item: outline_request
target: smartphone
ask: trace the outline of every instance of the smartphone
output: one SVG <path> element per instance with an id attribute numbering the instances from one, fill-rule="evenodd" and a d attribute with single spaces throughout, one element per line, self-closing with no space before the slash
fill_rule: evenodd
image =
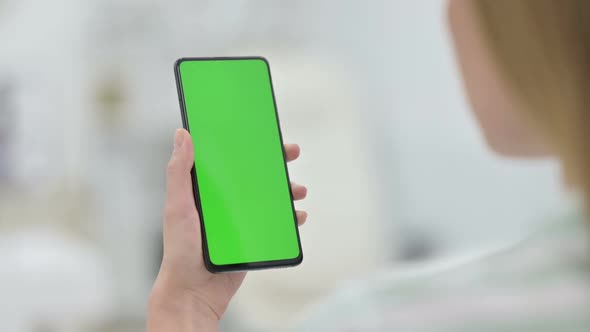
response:
<path id="1" fill-rule="evenodd" d="M 192 172 L 192 180 L 195 202 L 200 215 L 204 260 L 208 270 L 215 273 L 294 266 L 300 264 L 303 258 L 296 217 L 272 82 L 269 63 L 264 57 L 225 57 L 221 58 L 182 58 L 176 61 L 174 68 L 183 125 L 190 132 L 194 146 L 195 163 Z"/>

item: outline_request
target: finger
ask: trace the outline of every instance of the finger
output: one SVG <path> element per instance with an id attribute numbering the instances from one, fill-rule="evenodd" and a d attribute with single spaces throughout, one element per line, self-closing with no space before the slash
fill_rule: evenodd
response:
<path id="1" fill-rule="evenodd" d="M 307 189 L 305 186 L 294 183 L 291 183 L 291 189 L 294 201 L 295 200 L 300 200 L 304 199 L 307 195 Z"/>
<path id="2" fill-rule="evenodd" d="M 284 146 L 286 157 L 286 158 L 288 162 L 296 160 L 299 157 L 300 153 L 300 147 L 296 144 L 285 144 Z"/>
<path id="3" fill-rule="evenodd" d="M 196 210 L 193 195 L 192 187 L 191 172 L 194 162 L 194 153 L 192 141 L 189 133 L 183 129 L 178 129 L 175 134 L 174 149 L 172 156 L 168 164 L 167 173 L 166 217 L 177 218 L 184 218 L 196 215 Z"/>
<path id="4" fill-rule="evenodd" d="M 300 210 L 296 211 L 296 214 L 298 225 L 301 226 L 306 222 L 308 215 L 309 214 L 305 211 L 298 211 Z"/>

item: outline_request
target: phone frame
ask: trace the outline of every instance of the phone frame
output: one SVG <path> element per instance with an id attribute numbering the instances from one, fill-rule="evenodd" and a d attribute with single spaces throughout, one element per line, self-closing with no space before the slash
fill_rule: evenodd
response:
<path id="1" fill-rule="evenodd" d="M 222 61 L 245 60 L 260 60 L 265 62 L 268 72 L 273 103 L 280 141 L 282 149 L 283 162 L 285 169 L 291 202 L 294 223 L 299 251 L 299 256 L 292 259 L 279 260 L 256 262 L 249 262 L 233 264 L 221 265 L 214 264 L 210 259 L 204 220 L 201 203 L 196 166 L 194 164 L 191 173 L 193 193 L 196 206 L 200 219 L 200 223 L 202 242 L 203 257 L 206 268 L 213 273 L 235 272 L 276 268 L 292 267 L 301 264 L 303 259 L 303 254 L 292 190 L 290 178 L 287 165 L 286 156 L 280 123 L 269 61 L 265 57 L 259 56 L 237 56 L 233 57 L 186 57 L 177 59 L 174 64 L 174 71 L 183 128 L 190 132 L 182 84 L 180 69 L 181 63 L 191 61 Z"/>

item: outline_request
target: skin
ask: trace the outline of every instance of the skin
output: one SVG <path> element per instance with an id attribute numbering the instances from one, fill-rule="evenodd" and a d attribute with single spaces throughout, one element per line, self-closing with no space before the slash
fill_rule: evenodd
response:
<path id="1" fill-rule="evenodd" d="M 465 88 L 471 109 L 477 120 L 489 147 L 500 155 L 510 157 L 542 157 L 549 156 L 550 152 L 541 134 L 528 125 L 519 115 L 518 109 L 522 107 L 518 98 L 503 78 L 494 59 L 489 47 L 486 43 L 483 33 L 473 9 L 471 0 L 450 0 L 448 4 L 448 17 L 450 29 L 453 38 L 456 54 L 463 78 Z"/>
<path id="2" fill-rule="evenodd" d="M 218 323 L 230 301 L 244 279 L 245 273 L 213 275 L 205 269 L 201 248 L 201 237 L 197 212 L 192 195 L 190 171 L 194 161 L 192 142 L 188 133 L 180 128 L 176 134 L 175 149 L 168 168 L 168 191 L 165 210 L 164 231 L 164 255 L 159 275 L 154 285 L 149 303 L 148 316 L 148 332 L 179 331 L 217 331 Z M 548 155 L 548 150 L 540 134 L 528 126 L 518 116 L 519 101 L 501 76 L 480 28 L 470 0 L 450 0 L 449 5 L 449 23 L 468 98 L 474 114 L 491 149 L 504 156 L 517 157 L 535 157 Z M 286 144 L 285 148 L 289 161 L 295 160 L 300 154 L 299 146 Z M 303 199 L 306 195 L 306 187 L 293 185 L 294 199 Z M 308 218 L 306 212 L 297 212 L 300 225 Z"/>
<path id="3" fill-rule="evenodd" d="M 199 221 L 199 217 L 192 194 L 191 169 L 194 163 L 194 152 L 192 140 L 188 132 L 183 129 L 178 129 L 175 135 L 174 151 L 168 165 L 167 174 L 167 192 L 163 228 L 164 252 L 159 274 L 153 287 L 148 306 L 148 331 L 215 331 L 219 320 L 223 315 L 231 299 L 244 280 L 246 273 L 213 274 L 206 270 L 203 259 Z M 284 146 L 288 162 L 298 159 L 300 152 L 299 145 L 288 144 Z M 292 192 L 295 200 L 304 199 L 307 193 L 306 187 L 293 183 Z M 302 225 L 307 220 L 307 212 L 297 211 L 298 224 Z"/>

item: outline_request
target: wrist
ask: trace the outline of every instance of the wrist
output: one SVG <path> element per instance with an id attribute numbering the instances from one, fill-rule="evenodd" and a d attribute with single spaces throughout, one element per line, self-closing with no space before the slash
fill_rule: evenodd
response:
<path id="1" fill-rule="evenodd" d="M 219 318 L 213 309 L 192 293 L 165 286 L 157 281 L 150 295 L 148 306 L 148 332 L 170 331 L 172 330 L 181 332 L 198 331 L 209 331 L 213 332 L 218 330 Z"/>

